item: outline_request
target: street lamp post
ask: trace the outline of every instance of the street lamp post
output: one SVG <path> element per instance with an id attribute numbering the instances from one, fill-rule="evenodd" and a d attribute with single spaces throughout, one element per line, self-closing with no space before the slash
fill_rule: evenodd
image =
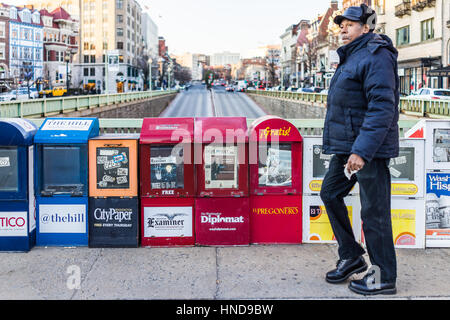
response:
<path id="1" fill-rule="evenodd" d="M 148 59 L 149 71 L 149 90 L 152 91 L 152 63 L 153 61 L 151 57 Z"/>
<path id="2" fill-rule="evenodd" d="M 70 85 L 69 80 L 69 68 L 70 56 L 70 52 L 68 51 L 66 51 L 64 59 L 65 59 L 66 65 L 66 89 L 67 94 L 69 93 L 69 89 Z"/>

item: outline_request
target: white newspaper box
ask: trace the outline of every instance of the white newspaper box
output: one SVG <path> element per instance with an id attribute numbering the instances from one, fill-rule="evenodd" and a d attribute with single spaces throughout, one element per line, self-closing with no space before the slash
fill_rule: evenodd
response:
<path id="1" fill-rule="evenodd" d="M 432 119 L 423 119 L 405 133 L 405 137 L 412 138 L 425 138 L 425 169 L 423 174 L 425 182 L 425 243 L 426 247 L 450 247 L 450 120 Z"/>

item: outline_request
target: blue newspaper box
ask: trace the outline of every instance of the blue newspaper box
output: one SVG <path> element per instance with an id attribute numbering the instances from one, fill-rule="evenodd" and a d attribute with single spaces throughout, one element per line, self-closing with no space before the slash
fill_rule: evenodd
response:
<path id="1" fill-rule="evenodd" d="M 88 246 L 88 139 L 99 135 L 99 122 L 97 118 L 47 118 L 36 133 L 35 140 L 36 153 L 35 158 L 35 188 L 37 220 L 36 245 L 41 246 Z"/>
<path id="2" fill-rule="evenodd" d="M 36 230 L 33 183 L 33 138 L 37 131 L 37 127 L 32 123 L 23 119 L 0 119 L 0 251 L 28 251 L 34 246 Z"/>

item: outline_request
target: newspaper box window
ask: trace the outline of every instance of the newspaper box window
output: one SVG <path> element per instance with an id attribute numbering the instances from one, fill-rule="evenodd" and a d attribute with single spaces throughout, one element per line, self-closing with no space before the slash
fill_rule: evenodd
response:
<path id="1" fill-rule="evenodd" d="M 36 152 L 35 171 L 35 190 L 37 209 L 37 225 L 36 244 L 41 246 L 50 245 L 63 246 L 88 245 L 87 215 L 88 201 L 88 140 L 99 134 L 99 123 L 97 118 L 47 118 L 40 127 L 35 137 Z"/>
<path id="2" fill-rule="evenodd" d="M 249 130 L 250 178 L 251 236 L 251 242 L 268 244 L 275 243 L 297 244 L 302 242 L 302 144 L 303 140 L 297 128 L 289 122 L 276 116 L 264 116 L 254 121 Z"/>
<path id="3" fill-rule="evenodd" d="M 195 244 L 194 229 L 194 199 L 195 195 L 193 147 L 194 118 L 144 118 L 140 139 L 140 178 L 141 214 L 142 218 L 141 222 L 142 246 L 191 246 Z"/>
<path id="4" fill-rule="evenodd" d="M 89 139 L 89 242 L 89 247 L 137 247 L 139 238 L 139 223 L 138 164 L 138 144 L 139 134 L 105 134 Z"/>
<path id="5" fill-rule="evenodd" d="M 0 234 L 0 251 L 28 251 L 35 245 L 35 235 L 36 231 L 33 182 L 33 161 L 34 153 L 33 140 L 34 136 L 37 131 L 37 127 L 29 121 L 22 119 L 6 119 L 0 119 Z"/>
<path id="6" fill-rule="evenodd" d="M 246 118 L 240 117 L 211 117 L 209 118 L 196 118 L 194 139 L 195 145 L 195 155 L 197 190 L 195 222 L 196 238 L 196 243 L 202 245 L 249 245 L 249 209 L 248 186 L 248 152 L 247 147 L 248 139 Z"/>

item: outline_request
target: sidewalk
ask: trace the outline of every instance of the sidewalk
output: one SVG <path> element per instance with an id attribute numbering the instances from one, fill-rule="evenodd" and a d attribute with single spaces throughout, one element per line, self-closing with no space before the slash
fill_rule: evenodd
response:
<path id="1" fill-rule="evenodd" d="M 213 247 L 112 249 L 36 247 L 27 253 L 0 253 L 0 299 L 53 299 L 57 300 L 150 299 L 331 299 L 450 299 L 450 248 L 431 249 L 397 249 L 398 268 L 397 295 L 366 297 L 355 294 L 347 288 L 348 283 L 333 285 L 325 283 L 324 274 L 334 267 L 337 259 L 337 246 L 330 244 L 303 244 L 299 245 L 253 245 L 246 247 Z M 79 286 L 79 289 L 70 289 Z"/>

